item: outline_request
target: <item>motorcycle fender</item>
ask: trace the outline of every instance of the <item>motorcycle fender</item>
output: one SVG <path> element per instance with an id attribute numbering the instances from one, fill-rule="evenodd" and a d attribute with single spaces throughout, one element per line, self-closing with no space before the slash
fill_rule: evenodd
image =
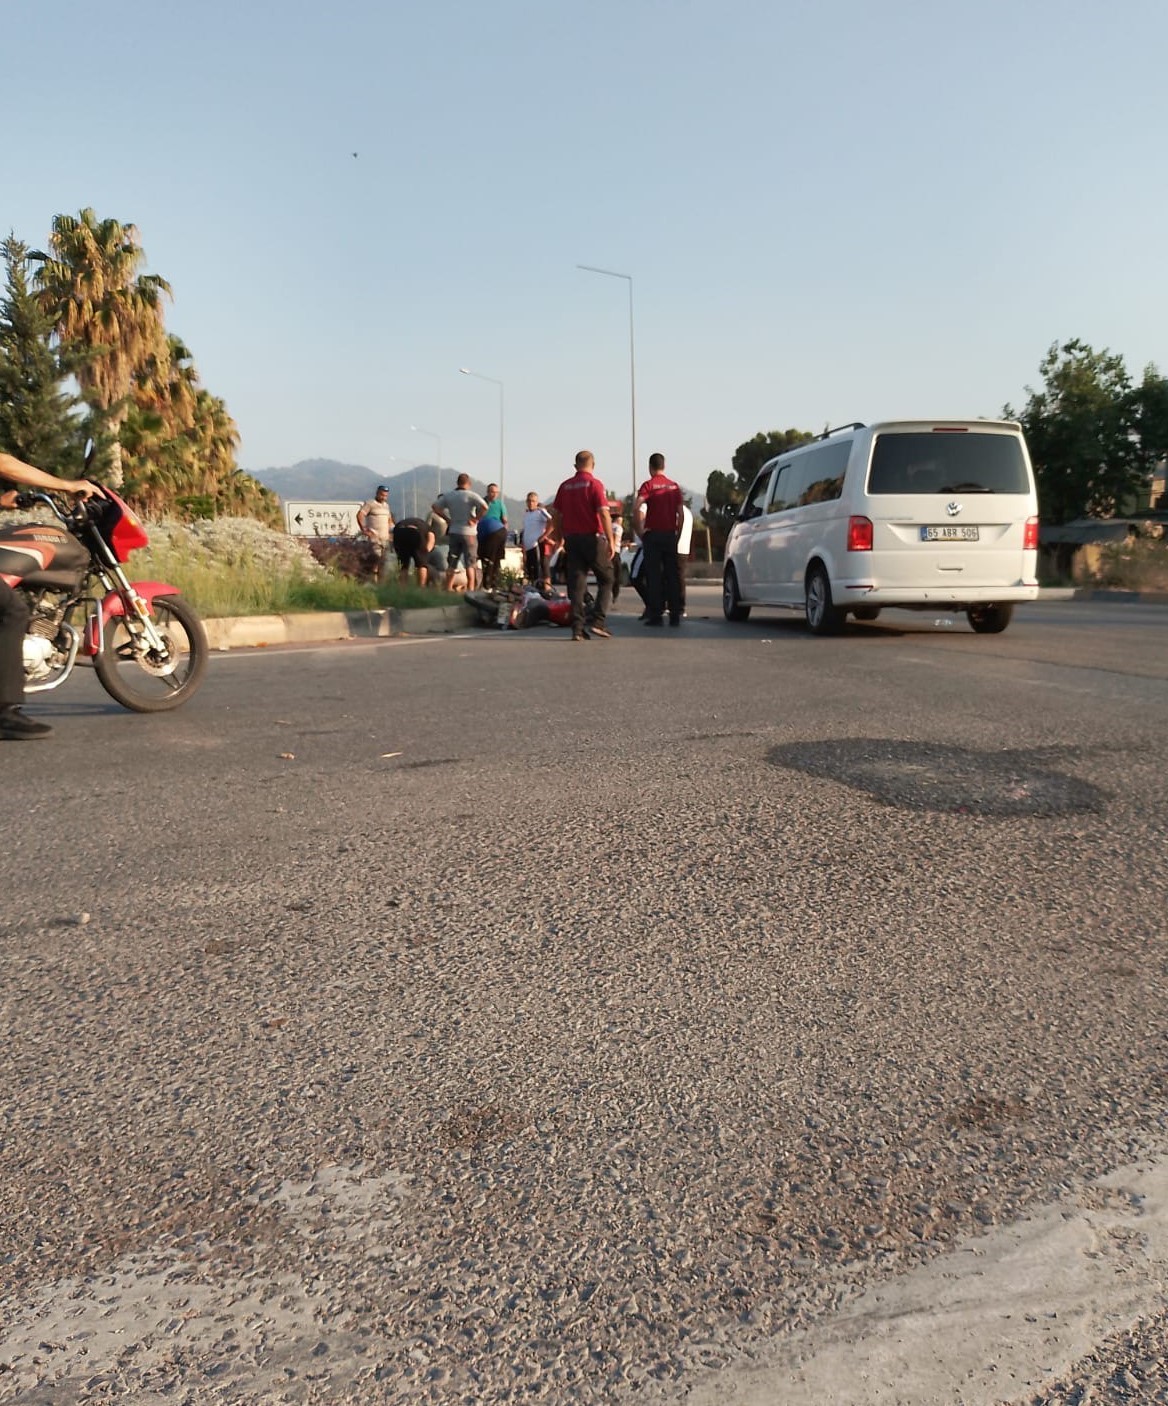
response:
<path id="1" fill-rule="evenodd" d="M 110 619 L 126 614 L 123 599 L 117 592 L 111 591 L 102 599 L 99 618 L 96 614 L 87 621 L 82 652 L 88 656 L 95 656 L 101 651 L 104 627 Z M 150 603 L 158 596 L 174 595 L 179 593 L 174 586 L 164 583 L 149 581 L 136 581 L 129 584 L 136 595 Z"/>

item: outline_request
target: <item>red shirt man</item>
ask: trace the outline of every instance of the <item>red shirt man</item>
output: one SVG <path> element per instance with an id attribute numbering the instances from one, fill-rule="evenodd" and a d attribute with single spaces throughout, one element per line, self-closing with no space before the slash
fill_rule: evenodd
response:
<path id="1" fill-rule="evenodd" d="M 575 474 L 559 486 L 553 505 L 561 518 L 561 529 L 564 535 L 597 535 L 611 530 L 611 522 L 606 528 L 600 514 L 607 511 L 607 497 L 603 485 L 591 470 L 593 463 L 590 456 L 586 466 L 577 465 Z"/>
<path id="2" fill-rule="evenodd" d="M 665 475 L 663 458 L 659 470 L 653 470 L 652 477 L 640 486 L 637 497 L 639 504 L 645 504 L 642 519 L 642 531 L 679 532 L 682 518 L 683 499 L 681 490 L 678 484 Z"/>
<path id="3" fill-rule="evenodd" d="M 682 607 L 677 541 L 683 521 L 683 499 L 680 487 L 666 476 L 664 455 L 656 453 L 649 458 L 651 477 L 638 489 L 635 525 L 643 544 L 643 566 L 647 613 L 643 623 L 648 626 L 661 626 L 667 608 L 671 626 L 680 626 Z"/>
<path id="4" fill-rule="evenodd" d="M 606 639 L 611 637 L 605 623 L 612 596 L 614 543 L 612 525 L 604 486 L 593 473 L 594 457 L 590 451 L 580 451 L 575 457 L 575 475 L 560 485 L 551 508 L 555 534 L 563 539 L 569 591 L 572 602 L 572 640 L 585 640 L 591 636 L 585 626 L 584 597 L 587 575 L 592 570 L 597 582 L 598 594 L 590 634 Z"/>

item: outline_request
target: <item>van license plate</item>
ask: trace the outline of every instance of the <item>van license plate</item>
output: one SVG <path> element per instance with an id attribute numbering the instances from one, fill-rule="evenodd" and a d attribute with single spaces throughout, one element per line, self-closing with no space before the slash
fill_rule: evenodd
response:
<path id="1" fill-rule="evenodd" d="M 979 540 L 979 527 L 974 525 L 932 525 L 920 527 L 920 540 L 925 541 L 955 541 L 966 542 Z"/>

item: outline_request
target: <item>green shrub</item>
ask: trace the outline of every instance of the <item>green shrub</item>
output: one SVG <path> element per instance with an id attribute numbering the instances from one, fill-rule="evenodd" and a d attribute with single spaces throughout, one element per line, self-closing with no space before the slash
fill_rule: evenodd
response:
<path id="1" fill-rule="evenodd" d="M 148 524 L 149 546 L 133 555 L 129 568 L 132 578 L 161 580 L 175 587 L 206 618 L 321 610 L 337 611 L 440 606 L 455 602 L 458 596 L 412 585 L 400 588 L 395 580 L 378 587 L 320 564 L 303 540 L 272 530 L 252 519 L 220 518 L 186 523 L 168 521 Z"/>
<path id="2" fill-rule="evenodd" d="M 1098 583 L 1105 586 L 1133 590 L 1168 591 L 1168 542 L 1163 538 L 1141 537 L 1107 546 L 1099 552 Z"/>

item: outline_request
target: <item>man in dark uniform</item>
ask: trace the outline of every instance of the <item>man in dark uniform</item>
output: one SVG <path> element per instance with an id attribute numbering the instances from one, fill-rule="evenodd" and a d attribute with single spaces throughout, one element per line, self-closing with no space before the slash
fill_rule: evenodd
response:
<path id="1" fill-rule="evenodd" d="M 24 597 L 11 588 L 21 579 L 19 575 L 0 570 L 0 738 L 7 740 L 33 739 L 50 734 L 51 727 L 28 716 L 22 711 L 24 692 L 23 640 L 28 623 L 28 610 Z M 0 482 L 53 492 L 68 492 L 86 500 L 97 492 L 97 488 L 86 480 L 64 481 L 0 451 Z M 0 507 L 15 507 L 15 492 L 1 492 Z"/>
<path id="2" fill-rule="evenodd" d="M 661 626 L 667 608 L 671 627 L 680 626 L 683 606 L 678 555 L 678 537 L 682 526 L 684 506 L 680 487 L 665 475 L 665 459 L 661 453 L 653 453 L 649 459 L 650 477 L 637 491 L 636 524 L 643 546 L 647 611 L 646 626 Z"/>
<path id="3" fill-rule="evenodd" d="M 569 594 L 572 602 L 572 641 L 588 639 L 592 635 L 605 639 L 612 638 L 605 622 L 612 601 L 614 544 L 612 523 L 604 486 L 593 473 L 594 457 L 590 451 L 582 450 L 575 456 L 575 474 L 560 485 L 551 508 L 554 535 L 563 541 Z M 589 570 L 596 576 L 598 596 L 591 632 L 585 629 L 584 595 Z"/>

